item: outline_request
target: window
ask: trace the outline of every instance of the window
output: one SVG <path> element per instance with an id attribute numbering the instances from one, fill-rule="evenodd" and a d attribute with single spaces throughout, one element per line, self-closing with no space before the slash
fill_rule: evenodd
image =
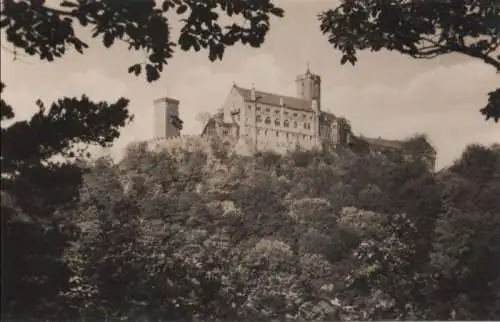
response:
<path id="1" fill-rule="evenodd" d="M 259 107 L 256 108 L 257 111 L 261 111 L 261 108 Z"/>
<path id="2" fill-rule="evenodd" d="M 229 130 L 227 129 L 223 129 L 222 133 L 224 134 L 222 135 L 228 135 L 229 134 Z"/>
<path id="3" fill-rule="evenodd" d="M 275 112 L 275 114 L 279 114 L 280 112 L 280 110 L 276 109 Z"/>
<path id="4" fill-rule="evenodd" d="M 280 136 L 279 135 L 279 132 L 277 130 L 276 132 L 276 137 Z"/>
<path id="5" fill-rule="evenodd" d="M 294 121 L 293 124 L 294 128 L 297 128 L 298 125 L 296 121 Z"/>
<path id="6" fill-rule="evenodd" d="M 297 113 L 293 113 L 293 116 L 296 117 L 297 117 L 298 114 Z"/>
<path id="7" fill-rule="evenodd" d="M 280 120 L 278 119 L 275 120 L 275 125 L 278 126 L 280 126 Z"/>
<path id="8" fill-rule="evenodd" d="M 262 118 L 261 115 L 257 115 L 256 120 L 258 122 L 262 122 Z"/>
<path id="9" fill-rule="evenodd" d="M 252 106 L 250 105 L 248 105 L 248 109 L 251 111 L 252 110 Z"/>
<path id="10" fill-rule="evenodd" d="M 290 112 L 286 111 L 285 110 L 284 115 L 288 116 L 286 115 L 289 115 L 289 113 Z"/>
<path id="11" fill-rule="evenodd" d="M 289 126 L 289 121 L 287 120 L 285 120 L 283 125 L 285 125 L 283 126 L 288 128 Z"/>
<path id="12" fill-rule="evenodd" d="M 306 118 L 306 114 L 302 114 L 302 118 L 306 119 L 304 118 Z"/>
<path id="13" fill-rule="evenodd" d="M 265 120 L 265 124 L 271 124 L 271 119 L 268 117 L 266 117 Z"/>
<path id="14" fill-rule="evenodd" d="M 266 108 L 265 110 L 266 112 L 270 112 L 270 108 Z"/>

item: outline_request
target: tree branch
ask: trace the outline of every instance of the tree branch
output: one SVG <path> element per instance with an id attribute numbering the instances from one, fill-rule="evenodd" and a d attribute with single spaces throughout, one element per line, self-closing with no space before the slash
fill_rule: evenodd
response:
<path id="1" fill-rule="evenodd" d="M 471 57 L 478 58 L 482 60 L 486 63 L 492 66 L 496 69 L 497 73 L 500 73 L 500 60 L 498 60 L 488 55 L 478 51 L 476 51 L 469 47 L 463 46 L 456 48 L 456 51 L 469 56 Z"/>

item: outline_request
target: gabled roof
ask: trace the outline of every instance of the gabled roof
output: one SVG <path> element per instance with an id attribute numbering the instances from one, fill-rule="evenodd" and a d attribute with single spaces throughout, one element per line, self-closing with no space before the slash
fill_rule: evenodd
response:
<path id="1" fill-rule="evenodd" d="M 299 110 L 308 111 L 312 111 L 312 105 L 310 101 L 294 97 L 277 94 L 266 92 L 256 90 L 255 92 L 259 102 L 270 105 L 279 107 L 282 99 L 284 105 L 288 108 Z M 243 98 L 246 101 L 251 101 L 251 89 L 244 88 L 234 85 L 234 87 L 237 91 Z"/>
<path id="2" fill-rule="evenodd" d="M 203 128 L 201 136 L 202 135 L 204 135 L 209 127 L 217 126 L 221 127 L 225 127 L 228 128 L 236 126 L 237 127 L 239 126 L 237 122 L 232 123 L 228 123 L 224 122 L 223 115 L 222 113 L 217 113 L 209 119 Z"/>

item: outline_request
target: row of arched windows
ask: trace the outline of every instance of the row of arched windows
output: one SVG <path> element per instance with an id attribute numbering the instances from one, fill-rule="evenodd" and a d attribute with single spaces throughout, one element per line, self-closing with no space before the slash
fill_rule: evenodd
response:
<path id="1" fill-rule="evenodd" d="M 310 142 L 313 138 L 313 136 L 300 134 L 294 133 L 285 133 L 281 132 L 286 136 L 287 139 L 294 138 L 306 140 L 310 140 Z M 267 136 L 272 134 L 276 136 L 277 137 L 279 137 L 279 131 L 269 130 L 263 130 L 262 133 L 260 129 L 258 129 L 257 132 L 258 135 L 264 134 L 262 135 Z"/>
<path id="2" fill-rule="evenodd" d="M 272 121 L 270 117 L 265 117 L 264 119 L 264 123 L 268 125 L 269 125 L 273 122 Z M 290 121 L 288 120 L 284 120 L 283 123 L 283 127 L 287 128 L 290 127 Z M 305 129 L 311 129 L 311 124 L 309 123 L 303 123 L 304 130 Z M 277 126 L 281 126 L 281 122 L 279 119 L 275 119 L 274 121 L 274 125 Z M 256 119 L 257 122 L 262 122 L 262 116 L 258 115 Z M 295 121 L 293 121 L 293 127 L 296 128 L 298 127 L 298 123 Z"/>

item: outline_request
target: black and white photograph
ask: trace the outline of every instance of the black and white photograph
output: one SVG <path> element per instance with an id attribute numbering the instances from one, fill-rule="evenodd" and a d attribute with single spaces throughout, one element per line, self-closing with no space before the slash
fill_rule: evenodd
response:
<path id="1" fill-rule="evenodd" d="M 155 322 L 172 321 L 269 321 L 500 320 L 500 0 L 0 0 L 1 123 L 1 321 Z"/>

